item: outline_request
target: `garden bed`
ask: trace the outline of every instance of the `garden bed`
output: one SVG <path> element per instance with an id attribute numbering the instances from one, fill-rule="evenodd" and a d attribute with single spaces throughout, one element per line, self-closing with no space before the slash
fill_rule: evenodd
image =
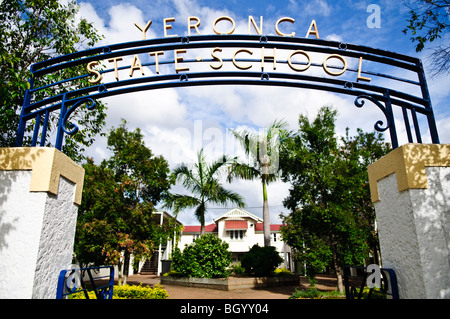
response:
<path id="1" fill-rule="evenodd" d="M 189 287 L 206 288 L 229 291 L 243 289 L 253 289 L 260 288 L 281 286 L 298 285 L 299 283 L 299 276 L 262 277 L 239 277 L 217 278 L 199 278 L 179 277 L 163 276 L 161 279 L 161 284 L 183 286 Z"/>

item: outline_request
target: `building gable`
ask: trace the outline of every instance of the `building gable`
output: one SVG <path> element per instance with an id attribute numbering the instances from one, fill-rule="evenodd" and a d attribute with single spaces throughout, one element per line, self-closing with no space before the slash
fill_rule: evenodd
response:
<path id="1" fill-rule="evenodd" d="M 244 220 L 248 218 L 252 219 L 256 222 L 263 222 L 263 220 L 257 216 L 243 209 L 239 208 L 234 208 L 222 215 L 214 219 L 215 224 L 216 223 L 220 220 L 222 219 L 233 220 Z"/>

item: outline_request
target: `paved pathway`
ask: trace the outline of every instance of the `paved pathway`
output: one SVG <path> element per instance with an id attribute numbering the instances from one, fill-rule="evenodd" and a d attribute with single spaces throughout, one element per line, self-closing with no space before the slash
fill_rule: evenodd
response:
<path id="1" fill-rule="evenodd" d="M 305 289 L 308 281 L 302 278 L 298 286 L 290 286 L 259 289 L 247 289 L 228 291 L 215 290 L 215 289 L 200 288 L 184 287 L 172 285 L 163 285 L 163 288 L 169 293 L 169 299 L 288 299 L 297 288 Z M 160 283 L 159 277 L 151 275 L 133 275 L 128 278 L 127 284 L 133 284 L 154 285 Z M 326 277 L 320 277 L 318 281 L 317 288 L 321 290 L 336 290 L 336 281 L 334 278 Z"/>

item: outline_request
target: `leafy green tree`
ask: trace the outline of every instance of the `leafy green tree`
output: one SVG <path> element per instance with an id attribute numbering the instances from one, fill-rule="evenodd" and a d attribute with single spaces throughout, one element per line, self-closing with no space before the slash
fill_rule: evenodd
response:
<path id="1" fill-rule="evenodd" d="M 90 160 L 84 165 L 86 172 L 82 203 L 79 210 L 75 250 L 78 259 L 85 263 L 92 262 L 99 264 L 118 264 L 122 266 L 120 255 L 124 255 L 123 268 L 125 284 L 127 279 L 131 253 L 138 260 L 151 257 L 154 247 L 164 242 L 173 235 L 173 231 L 159 227 L 159 220 L 153 220 L 154 206 L 165 197 L 173 182 L 170 178 L 170 171 L 166 160 L 161 156 L 155 156 L 150 149 L 145 146 L 142 135 L 139 129 L 129 132 L 124 120 L 119 127 L 111 130 L 108 137 L 108 147 L 112 152 L 112 156 L 97 166 Z"/>
<path id="2" fill-rule="evenodd" d="M 374 210 L 371 204 L 368 184 L 367 165 L 389 152 L 389 148 L 383 141 L 382 134 L 358 132 L 357 136 L 352 138 L 346 135 L 339 145 L 335 130 L 336 111 L 329 107 L 323 107 L 311 123 L 305 116 L 299 116 L 299 133 L 286 142 L 286 150 L 282 155 L 282 164 L 283 180 L 292 184 L 292 186 L 283 204 L 292 211 L 284 220 L 286 226 L 282 228 L 283 237 L 291 247 L 296 248 L 296 259 L 307 263 L 307 275 L 311 278 L 326 265 L 331 265 L 337 273 L 339 291 L 343 291 L 342 278 L 342 266 L 346 264 L 362 264 L 368 256 L 370 250 L 376 251 L 376 239 L 374 224 Z"/>
<path id="3" fill-rule="evenodd" d="M 201 234 L 205 233 L 205 216 L 208 204 L 212 204 L 225 205 L 229 202 L 244 208 L 245 204 L 240 195 L 224 188 L 220 182 L 220 175 L 221 171 L 229 162 L 228 157 L 224 155 L 210 164 L 207 163 L 202 148 L 197 155 L 197 162 L 193 165 L 192 169 L 183 163 L 174 169 L 173 174 L 174 178 L 184 186 L 188 190 L 192 193 L 192 195 L 174 194 L 170 194 L 166 199 L 166 207 L 172 209 L 176 217 L 181 210 L 191 208 L 195 208 L 195 215 L 201 226 Z"/>
<path id="4" fill-rule="evenodd" d="M 213 234 L 206 234 L 201 236 L 188 246 L 186 246 L 182 252 L 177 248 L 174 253 L 172 259 L 173 262 L 172 269 L 181 275 L 186 277 L 207 278 L 223 278 L 229 276 L 229 272 L 227 269 L 231 262 L 231 253 L 228 249 L 229 245 Z"/>
<path id="5" fill-rule="evenodd" d="M 409 0 L 405 3 L 410 9 L 408 22 L 409 24 L 402 30 L 404 34 L 411 33 L 411 41 L 416 43 L 416 52 L 421 52 L 426 46 L 430 46 L 432 42 L 438 39 L 447 32 L 450 25 L 449 19 L 450 11 L 450 0 Z M 440 45 L 431 48 L 431 66 L 434 76 L 449 71 L 450 57 L 450 46 L 448 41 Z"/>
<path id="6" fill-rule="evenodd" d="M 120 257 L 119 241 L 117 237 L 119 228 L 117 224 L 121 224 L 123 220 L 120 215 L 121 199 L 119 190 L 120 185 L 115 181 L 113 171 L 107 168 L 105 161 L 98 165 L 95 164 L 92 159 L 88 159 L 83 166 L 85 170 L 85 177 L 83 191 L 82 202 L 79 208 L 78 213 L 74 250 L 77 259 L 81 264 L 85 266 L 91 262 L 95 265 L 118 264 Z"/>
<path id="7" fill-rule="evenodd" d="M 251 274 L 258 277 L 265 276 L 273 276 L 274 271 L 283 260 L 279 255 L 275 247 L 270 246 L 260 247 L 257 243 L 246 253 L 244 255 L 241 260 L 241 265 L 245 270 L 246 273 Z"/>
<path id="8" fill-rule="evenodd" d="M 84 49 L 92 47 L 102 38 L 92 24 L 83 19 L 77 22 L 75 18 L 78 8 L 75 1 L 71 1 L 66 5 L 61 4 L 59 0 L 7 0 L 0 3 L 0 67 L 2 78 L 0 85 L 0 147 L 14 146 L 18 125 L 19 117 L 26 89 L 30 88 L 29 79 L 31 75 L 29 68 L 34 63 L 43 61 L 54 57 L 71 53 Z M 83 152 L 84 147 L 91 145 L 96 135 L 100 133 L 105 122 L 105 106 L 98 102 L 96 108 L 90 112 L 84 108 L 80 108 L 72 115 L 77 121 L 80 130 L 77 134 L 66 138 L 65 153 L 80 163 L 83 158 Z M 54 73 L 41 79 L 35 79 L 35 87 L 73 77 L 86 73 L 82 67 L 77 67 Z M 41 94 L 49 94 L 62 93 L 68 90 L 61 84 L 43 90 Z M 74 87 L 82 87 L 90 85 L 86 78 L 76 82 Z M 58 123 L 58 117 L 51 117 L 49 128 L 50 132 Z M 29 139 L 23 143 L 30 143 Z M 28 129 L 34 124 L 30 123 Z"/>
<path id="9" fill-rule="evenodd" d="M 270 217 L 267 190 L 267 185 L 272 182 L 276 181 L 279 177 L 279 150 L 282 141 L 289 137 L 291 133 L 286 128 L 288 123 L 276 120 L 261 134 L 256 134 L 246 130 L 237 131 L 231 130 L 235 137 L 241 144 L 245 151 L 246 155 L 250 157 L 250 163 L 234 161 L 231 166 L 228 178 L 229 181 L 236 177 L 248 180 L 261 179 L 263 198 L 263 220 L 264 246 L 270 246 Z"/>

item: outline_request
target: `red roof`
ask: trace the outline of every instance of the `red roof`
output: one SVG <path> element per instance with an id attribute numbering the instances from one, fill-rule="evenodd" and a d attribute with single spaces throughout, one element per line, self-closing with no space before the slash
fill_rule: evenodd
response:
<path id="1" fill-rule="evenodd" d="M 183 232 L 200 233 L 201 231 L 201 226 L 199 225 L 197 226 L 184 226 L 183 228 Z M 217 225 L 215 224 L 208 224 L 210 225 L 205 225 L 205 232 L 217 232 Z"/>
<path id="2" fill-rule="evenodd" d="M 282 225 L 280 224 L 271 224 L 270 227 L 270 231 L 280 231 L 280 229 Z M 263 231 L 263 223 L 257 223 L 255 229 L 255 231 Z"/>
<path id="3" fill-rule="evenodd" d="M 243 230 L 248 228 L 248 225 L 246 220 L 226 220 L 225 223 L 225 230 Z"/>

